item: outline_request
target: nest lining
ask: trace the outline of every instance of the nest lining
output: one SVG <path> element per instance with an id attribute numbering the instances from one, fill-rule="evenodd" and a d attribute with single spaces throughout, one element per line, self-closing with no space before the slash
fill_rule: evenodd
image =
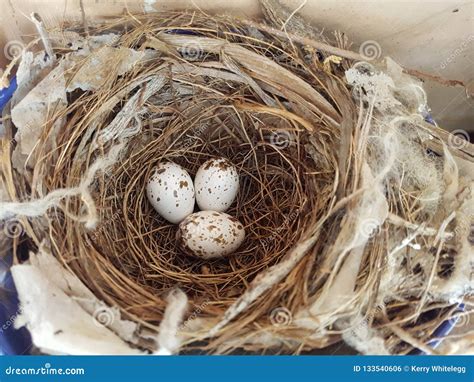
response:
<path id="1" fill-rule="evenodd" d="M 99 208 L 101 225 L 93 232 L 78 230 L 74 240 L 87 243 L 86 247 L 93 249 L 91 263 L 99 256 L 103 263 L 97 266 L 104 269 L 114 268 L 120 274 L 116 280 L 108 281 L 106 288 L 112 290 L 122 283 L 124 278 L 137 289 L 137 294 L 131 299 L 137 303 L 130 309 L 130 291 L 124 293 L 119 305 L 134 317 L 158 323 L 162 316 L 166 302 L 162 299 L 156 300 L 157 296 L 163 296 L 173 287 L 179 286 L 188 294 L 196 309 L 205 303 L 202 315 L 219 316 L 241 294 L 258 273 L 279 261 L 286 252 L 296 243 L 307 225 L 317 220 L 324 210 L 332 193 L 333 173 L 325 160 L 324 165 L 308 154 L 305 145 L 314 146 L 309 140 L 307 131 L 292 120 L 262 112 L 235 108 L 240 103 L 259 104 L 259 96 L 247 85 L 237 87 L 226 79 L 184 73 L 179 76 L 168 74 L 166 68 L 159 67 L 153 70 L 147 68 L 146 77 L 156 73 L 164 73 L 166 85 L 147 101 L 148 110 L 143 119 L 140 134 L 131 139 L 124 158 L 99 185 L 94 197 Z M 173 161 L 181 165 L 194 175 L 200 165 L 211 157 L 227 157 L 239 169 L 241 184 L 237 201 L 227 212 L 242 221 L 248 234 L 245 242 L 236 253 L 224 259 L 212 261 L 197 260 L 183 253 L 176 243 L 176 225 L 169 224 L 156 214 L 145 197 L 145 184 L 154 167 L 160 161 Z M 54 226 L 58 237 L 71 236 L 69 225 L 61 221 Z M 98 94 L 89 98 L 76 101 L 77 113 L 82 113 L 81 102 L 96 105 Z M 182 65 L 181 56 L 166 59 L 166 65 Z M 154 296 L 157 305 L 150 311 L 150 295 Z M 85 280 L 89 286 L 98 277 L 90 275 Z M 51 184 L 51 189 L 65 186 L 61 182 Z M 127 86 L 119 82 L 116 89 Z M 214 57 L 206 56 L 205 60 L 213 61 Z M 111 122 L 105 118 L 105 125 Z"/>
<path id="2" fill-rule="evenodd" d="M 210 299 L 223 308 L 230 297 L 240 295 L 246 286 L 244 280 L 251 281 L 258 272 L 279 260 L 298 239 L 299 228 L 308 221 L 313 205 L 308 196 L 325 187 L 321 180 L 304 174 L 315 172 L 316 167 L 313 161 L 306 158 L 303 151 L 299 157 L 294 147 L 286 154 L 276 148 L 262 138 L 262 131 L 247 131 L 247 137 L 242 132 L 242 126 L 232 126 L 230 116 L 219 125 L 210 123 L 203 135 L 193 136 L 186 121 L 193 120 L 192 116 L 186 115 L 183 120 L 176 124 L 163 123 L 163 128 L 155 126 L 149 130 L 142 130 L 144 135 L 131 141 L 129 159 L 118 166 L 97 194 L 104 213 L 101 219 L 107 226 L 102 235 L 96 235 L 96 248 L 99 253 L 111 254 L 106 258 L 118 269 L 124 270 L 137 283 L 150 291 L 164 291 L 177 285 L 185 291 L 191 298 Z M 177 226 L 166 222 L 155 213 L 146 198 L 144 192 L 146 182 L 156 164 L 162 161 L 173 161 L 183 166 L 193 176 L 201 164 L 211 157 L 227 157 L 239 168 L 241 185 L 236 203 L 226 212 L 238 219 L 244 224 L 247 235 L 246 241 L 237 252 L 227 258 L 211 261 L 199 260 L 182 253 L 176 240 Z M 186 135 L 192 145 L 182 147 L 183 140 L 176 139 L 176 135 Z M 127 211 L 124 216 L 114 216 L 117 211 Z M 211 114 L 218 118 L 219 110 L 211 110 Z M 117 259 L 117 253 L 128 254 Z M 200 109 L 195 111 L 199 116 L 204 113 Z"/>
<path id="3" fill-rule="evenodd" d="M 276 343 L 295 352 L 339 342 L 347 331 L 331 324 L 348 315 L 347 309 L 336 310 L 314 335 L 315 329 L 296 325 L 276 325 L 271 314 L 279 306 L 296 316 L 298 311 L 330 288 L 334 269 L 340 269 L 343 259 L 331 256 L 350 211 L 351 190 L 358 191 L 362 147 L 366 144 L 373 173 L 384 172 L 386 140 L 371 136 L 343 136 L 340 127 L 346 117 L 366 112 L 365 102 L 354 100 L 342 76 L 352 63 L 349 59 L 328 67 L 323 54 L 226 18 L 210 19 L 204 15 L 168 13 L 157 18 L 146 16 L 110 22 L 93 33 L 120 32 L 120 38 L 111 46 L 145 52 L 145 56 L 127 73 L 118 73 L 114 67 L 99 89 L 91 91 L 76 90 L 68 94 L 68 107 L 51 113 L 35 155 L 34 176 L 15 174 L 16 192 L 21 196 L 39 188 L 31 179 L 41 179 L 41 194 L 75 186 L 96 161 L 120 144 L 115 163 L 93 179 L 90 198 L 66 198 L 46 218 L 31 221 L 31 248 L 39 245 L 40 238 L 49 238 L 52 252 L 102 300 L 121 309 L 124 316 L 156 330 L 166 308 L 166 293 L 178 286 L 189 296 L 192 312 L 198 312 L 206 330 L 214 326 L 245 292 L 262 281 L 262 274 L 287 260 L 293 252 L 310 241 L 299 261 L 266 293 L 205 344 L 196 344 L 204 331 L 185 329 L 188 349 L 197 347 L 209 352 L 226 352 L 240 346 L 260 352 Z M 182 253 L 175 242 L 176 227 L 159 218 L 145 198 L 145 184 L 154 166 L 162 160 L 176 161 L 194 175 L 201 163 L 212 157 L 226 157 L 240 169 L 241 185 L 236 202 L 228 212 L 244 223 L 248 237 L 238 252 L 224 259 L 210 261 L 198 260 Z M 349 309 L 353 313 L 368 305 L 363 316 L 370 317 L 370 326 L 384 334 L 386 348 L 395 353 L 406 353 L 429 339 L 440 323 L 453 312 L 452 304 L 423 301 L 424 279 L 416 276 L 418 267 L 402 263 L 413 282 L 397 292 L 398 299 L 391 298 L 379 309 L 380 270 L 388 267 L 386 252 L 392 243 L 391 238 L 405 237 L 406 228 L 387 222 L 369 235 L 355 284 L 357 305 Z M 419 169 L 414 171 L 414 180 L 404 185 L 394 173 L 387 192 L 390 212 L 416 225 L 434 217 L 438 204 L 427 208 L 423 198 L 429 185 L 420 183 Z M 416 137 L 427 132 L 409 121 L 396 134 L 401 142 L 405 128 L 411 148 Z M 387 322 L 401 321 L 409 337 L 391 331 Z M 91 202 L 97 210 L 98 225 L 93 229 L 83 223 L 91 219 Z M 443 165 L 425 157 L 437 180 Z M 88 60 L 78 61 L 70 68 L 72 78 Z M 60 44 L 55 50 L 60 58 L 71 51 Z M 421 257 L 408 251 L 399 263 Z M 432 259 L 420 267 L 422 273 L 433 264 Z M 424 302 L 416 315 L 411 306 Z M 54 123 L 62 118 L 66 120 L 59 130 Z M 416 157 L 425 158 L 424 149 Z M 429 238 L 422 245 L 432 246 Z"/>

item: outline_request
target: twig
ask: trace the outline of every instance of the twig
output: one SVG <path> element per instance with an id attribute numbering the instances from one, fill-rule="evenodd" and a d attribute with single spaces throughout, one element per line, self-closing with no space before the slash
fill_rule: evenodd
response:
<path id="1" fill-rule="evenodd" d="M 286 39 L 290 39 L 304 45 L 310 46 L 316 49 L 323 51 L 345 58 L 353 60 L 362 61 L 364 60 L 361 55 L 352 51 L 347 50 L 339 48 L 308 38 L 300 36 L 294 35 L 294 34 L 279 30 L 274 28 L 257 22 L 246 20 L 238 20 L 243 24 L 253 28 L 259 29 L 278 37 Z"/>
<path id="2" fill-rule="evenodd" d="M 89 29 L 86 16 L 85 10 L 83 2 L 83 0 L 80 0 L 80 7 L 82 19 L 83 24 L 84 28 L 84 30 L 87 36 L 89 36 Z"/>
<path id="3" fill-rule="evenodd" d="M 293 16 L 297 13 L 307 4 L 307 0 L 303 0 L 303 2 L 292 12 L 284 23 L 282 27 L 282 30 L 285 30 L 286 28 L 286 26 Z"/>
<path id="4" fill-rule="evenodd" d="M 32 13 L 31 15 L 31 19 L 35 26 L 40 36 L 47 54 L 53 62 L 55 60 L 55 56 L 51 44 L 48 33 L 44 27 L 43 21 L 42 20 L 40 16 L 36 13 Z"/>
<path id="5" fill-rule="evenodd" d="M 454 210 L 443 222 L 440 227 L 438 232 L 434 240 L 434 245 L 438 245 L 438 248 L 436 254 L 426 287 L 421 298 L 415 314 L 417 317 L 421 312 L 422 308 L 426 301 L 428 296 L 428 294 L 436 272 L 437 265 L 439 261 L 441 251 L 445 240 L 443 237 L 445 231 L 450 222 L 454 219 L 456 214 Z"/>
<path id="6" fill-rule="evenodd" d="M 424 227 L 414 223 L 409 222 L 398 216 L 392 213 L 389 213 L 388 220 L 393 225 L 406 228 L 413 230 L 417 230 L 419 234 L 426 236 L 434 236 L 438 234 L 438 230 L 430 227 Z M 449 239 L 453 237 L 453 233 L 448 232 L 443 233 L 443 238 Z"/>
<path id="7" fill-rule="evenodd" d="M 437 82 L 445 86 L 452 86 L 450 87 L 459 86 L 466 87 L 465 83 L 459 80 L 452 80 L 446 79 L 440 76 L 437 76 L 422 72 L 418 70 L 406 68 L 403 68 L 403 72 L 410 75 L 418 78 L 422 80 L 427 79 L 431 81 Z"/>
<path id="8" fill-rule="evenodd" d="M 335 47 L 309 38 L 278 30 L 274 28 L 257 22 L 245 20 L 239 20 L 241 23 L 251 27 L 259 29 L 278 37 L 292 40 L 305 45 L 310 46 L 318 50 L 324 51 L 328 53 L 352 60 L 361 61 L 365 61 L 364 57 L 358 53 L 351 51 Z M 402 67 L 405 73 L 422 80 L 427 79 L 441 84 L 445 86 L 461 86 L 467 89 L 467 88 L 464 82 L 457 80 L 450 80 L 437 76 L 422 72 L 418 70 Z"/>
<path id="9" fill-rule="evenodd" d="M 421 342 L 412 336 L 406 331 L 404 330 L 400 327 L 395 325 L 391 327 L 391 330 L 403 341 L 424 352 L 429 355 L 438 354 L 435 350 Z"/>

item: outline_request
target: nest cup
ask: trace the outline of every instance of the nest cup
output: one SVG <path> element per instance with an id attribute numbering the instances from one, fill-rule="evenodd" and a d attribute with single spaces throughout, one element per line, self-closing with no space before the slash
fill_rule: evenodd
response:
<path id="1" fill-rule="evenodd" d="M 193 13 L 164 13 L 157 16 L 137 16 L 88 25 L 87 37 L 80 26 L 69 27 L 67 32 L 78 32 L 87 42 L 91 35 L 116 33 L 120 36 L 99 49 L 111 49 L 107 72 L 96 90 L 76 88 L 68 94 L 67 107 L 51 110 L 33 156 L 37 160 L 24 167 L 31 173 L 10 173 L 20 201 L 32 194 L 44 195 L 55 190 L 79 186 L 79 194 L 66 196 L 44 216 L 24 220 L 27 235 L 24 239 L 29 249 L 35 251 L 46 238 L 50 251 L 100 299 L 120 310 L 122 317 L 138 322 L 144 328 L 158 331 L 167 305 L 166 296 L 177 286 L 189 297 L 188 317 L 179 330 L 185 351 L 200 349 L 209 353 L 226 353 L 240 347 L 263 354 L 269 347 L 294 352 L 329 346 L 340 341 L 344 331 L 331 325 L 348 310 L 358 313 L 364 305 L 371 325 L 383 327 L 387 320 L 413 315 L 410 299 L 386 302 L 383 310 L 376 302 L 381 270 L 387 262 L 382 249 L 388 247 L 388 225 L 377 226 L 366 246 L 355 281 L 355 303 L 345 310 L 337 310 L 316 329 L 292 324 L 293 315 L 326 291 L 334 280 L 332 271 L 341 267 L 342 260 L 331 256 L 345 219 L 349 219 L 351 194 L 356 188 L 362 167 L 358 167 L 361 136 L 355 129 L 342 137 L 348 119 L 356 125 L 357 110 L 366 106 L 352 98 L 351 89 L 342 77 L 353 61 L 345 57 L 335 61 L 334 56 L 288 39 L 284 34 L 273 34 L 242 21 Z M 177 162 L 193 176 L 207 159 L 225 157 L 239 169 L 240 185 L 236 200 L 227 212 L 245 226 L 246 238 L 239 250 L 223 259 L 203 260 L 183 252 L 176 240 L 177 227 L 157 215 L 146 197 L 146 184 L 158 162 Z M 392 353 L 407 353 L 430 336 L 454 310 L 453 303 L 424 308 L 418 319 L 407 323 L 404 329 L 420 339 L 409 343 L 388 330 L 383 335 Z M 287 270 L 273 273 L 270 286 L 247 307 L 210 337 L 206 335 L 249 289 L 257 287 L 271 268 L 285 263 Z M 65 30 L 59 31 L 61 38 L 51 38 L 58 59 L 77 49 L 67 42 Z M 69 86 L 89 61 L 81 58 L 65 71 Z M 121 70 L 126 54 L 140 56 L 128 70 Z M 333 43 L 342 52 L 348 42 L 338 34 Z M 92 49 L 97 41 L 90 41 L 78 49 Z M 154 343 L 143 343 L 143 347 L 154 351 Z M 398 210 L 408 221 L 410 215 Z"/>
<path id="2" fill-rule="evenodd" d="M 93 239 L 94 248 L 103 255 L 111 265 L 125 273 L 137 285 L 152 293 L 162 293 L 178 285 L 198 308 L 205 300 L 213 306 L 203 310 L 203 314 L 212 314 L 213 310 L 227 308 L 234 298 L 245 291 L 246 285 L 261 271 L 276 263 L 300 238 L 302 230 L 315 217 L 315 206 L 325 199 L 324 187 L 328 180 L 315 177 L 318 167 L 312 158 L 308 158 L 306 150 L 298 150 L 297 141 L 308 141 L 304 132 L 294 132 L 277 127 L 289 122 L 282 117 L 266 121 L 265 114 L 235 111 L 225 98 L 217 98 L 211 91 L 227 83 L 213 83 L 213 89 L 197 88 L 192 96 L 174 100 L 178 110 L 170 112 L 165 122 L 154 122 L 152 115 L 137 138 L 132 139 L 125 160 L 115 167 L 96 196 L 102 224 L 95 231 L 82 233 Z M 226 212 L 240 221 L 247 232 L 245 241 L 235 253 L 218 260 L 204 260 L 191 256 L 183 251 L 176 239 L 178 225 L 170 224 L 154 211 L 145 194 L 146 183 L 158 163 L 168 161 L 177 163 L 187 170 L 193 177 L 202 163 L 214 157 L 228 158 L 239 171 L 240 187 L 236 201 Z M 255 101 L 257 96 L 249 89 L 238 88 L 236 98 Z M 142 309 L 130 309 L 131 313 L 143 317 Z M 158 105 L 161 94 L 156 94 Z"/>
<path id="3" fill-rule="evenodd" d="M 335 159 L 331 152 L 337 133 L 323 120 L 316 125 L 305 122 L 303 117 L 277 106 L 300 103 L 298 90 L 283 98 L 282 89 L 269 89 L 264 93 L 246 69 L 229 56 L 223 61 L 214 45 L 228 41 L 255 54 L 253 60 L 263 58 L 274 65 L 269 75 L 295 76 L 289 70 L 300 72 L 299 78 L 311 79 L 311 74 L 304 71 L 303 62 L 274 41 L 256 41 L 241 33 L 233 20 L 222 19 L 216 24 L 197 14 L 171 14 L 162 21 L 143 17 L 144 25 L 135 25 L 130 33 L 125 33 L 114 46 L 143 50 L 152 44 L 154 33 L 164 39 L 177 39 L 175 45 L 136 64 L 132 72 L 114 77 L 98 92 L 73 92 L 66 116 L 71 125 L 62 132 L 58 145 L 61 158 L 47 184 L 49 189 L 67 187 L 71 179 L 87 172 L 93 159 L 105 154 L 118 142 L 127 142 L 116 163 L 93 183 L 92 197 L 97 211 L 98 224 L 92 230 L 76 214 L 85 210 L 81 200 L 67 200 L 65 209 L 73 212 L 51 222 L 53 247 L 61 248 L 59 256 L 99 298 L 122 309 L 122 315 L 156 329 L 166 309 L 166 296 L 172 288 L 179 287 L 189 296 L 191 313 L 215 323 L 246 289 L 259 273 L 278 263 L 326 211 L 333 191 Z M 236 201 L 226 212 L 243 223 L 247 238 L 236 252 L 222 259 L 202 260 L 183 252 L 176 240 L 178 226 L 169 223 L 155 212 L 145 196 L 146 183 L 158 163 L 169 161 L 181 164 L 193 177 L 202 162 L 215 157 L 228 158 L 239 170 L 240 186 Z M 105 111 L 102 106 L 118 94 L 129 101 L 134 97 L 139 100 L 128 112 L 133 116 L 116 131 L 109 131 L 123 104 Z M 269 300 L 258 308 L 260 317 L 249 315 L 261 325 L 275 330 L 274 308 L 286 303 Z M 123 29 L 128 20 L 96 31 L 103 33 Z M 57 153 L 44 158 L 46 162 L 56 161 Z M 276 64 L 273 59 L 280 55 L 281 64 Z"/>

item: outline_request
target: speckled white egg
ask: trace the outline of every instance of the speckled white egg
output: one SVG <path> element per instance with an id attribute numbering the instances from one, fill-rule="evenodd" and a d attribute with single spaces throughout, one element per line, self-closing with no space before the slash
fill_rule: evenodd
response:
<path id="1" fill-rule="evenodd" d="M 224 212 L 231 206 L 235 199 L 239 188 L 239 177 L 236 167 L 227 159 L 221 158 L 207 160 L 198 170 L 195 179 L 196 200 L 198 205 L 201 210 L 211 210 L 220 212 Z"/>
<path id="2" fill-rule="evenodd" d="M 195 197 L 193 182 L 187 171 L 177 164 L 170 162 L 163 162 L 158 165 L 148 181 L 146 191 L 147 197 L 154 208 L 162 217 L 172 223 L 179 223 L 194 211 Z"/>
<path id="3" fill-rule="evenodd" d="M 222 257 L 233 253 L 240 247 L 245 237 L 245 231 L 243 225 L 235 218 L 225 213 L 212 211 L 200 211 L 190 215 L 180 223 L 177 235 L 178 243 L 186 253 L 205 259 L 210 259 Z"/>

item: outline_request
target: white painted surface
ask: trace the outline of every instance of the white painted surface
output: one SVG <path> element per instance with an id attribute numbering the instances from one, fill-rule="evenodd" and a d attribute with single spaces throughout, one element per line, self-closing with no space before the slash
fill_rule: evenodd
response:
<path id="1" fill-rule="evenodd" d="M 382 55 L 388 55 L 404 66 L 423 71 L 433 75 L 462 81 L 470 86 L 471 92 L 474 92 L 474 1 L 445 0 L 441 1 L 420 0 L 416 1 L 397 1 L 389 0 L 367 1 L 347 1 L 309 0 L 300 13 L 315 26 L 329 31 L 337 29 L 345 32 L 354 43 L 355 50 L 366 40 L 376 40 L 382 49 Z M 474 99 L 469 99 L 463 87 L 449 88 L 428 81 L 425 85 L 434 118 L 444 127 L 451 129 L 461 129 L 474 131 Z M 303 0 L 283 0 L 284 4 L 293 9 L 299 6 Z"/>
<path id="2" fill-rule="evenodd" d="M 411 1 L 401 0 L 397 1 L 389 0 L 368 1 L 352 0 L 309 0 L 299 13 L 315 26 L 328 32 L 337 29 L 345 32 L 354 43 L 355 50 L 366 40 L 374 40 L 380 45 L 383 55 L 389 55 L 402 65 L 451 79 L 462 80 L 474 93 L 474 1 L 444 0 L 433 1 L 425 0 Z M 0 48 L 8 41 L 27 41 L 27 37 L 35 31 L 26 17 L 33 11 L 40 13 L 47 24 L 56 24 L 65 18 L 80 18 L 79 0 L 0 0 Z M 249 17 L 259 15 L 259 4 L 257 0 L 144 0 L 84 0 L 86 15 L 110 15 L 124 12 L 127 8 L 131 12 L 151 11 L 153 9 L 182 9 L 188 7 L 198 7 L 210 12 L 227 12 Z M 460 87 L 449 88 L 428 81 L 425 86 L 434 116 L 444 128 L 474 131 L 474 100 L 467 97 L 464 89 Z M 292 9 L 296 9 L 304 0 L 282 0 Z M 4 66 L 6 61 L 5 55 L 0 55 L 0 66 Z"/>

